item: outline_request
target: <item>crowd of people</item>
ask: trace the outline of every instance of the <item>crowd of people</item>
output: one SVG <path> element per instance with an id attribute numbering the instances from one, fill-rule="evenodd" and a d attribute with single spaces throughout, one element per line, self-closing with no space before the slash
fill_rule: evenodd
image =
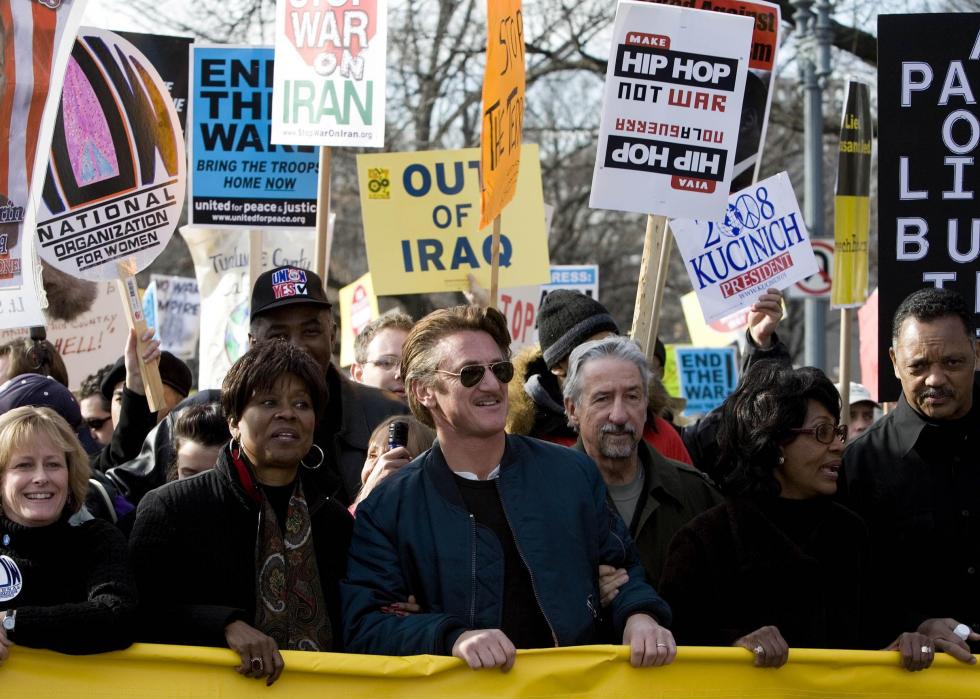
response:
<path id="1" fill-rule="evenodd" d="M 416 321 L 401 312 L 386 313 L 359 333 L 349 373 L 332 363 L 335 323 L 321 279 L 308 269 L 282 268 L 261 274 L 253 287 L 248 351 L 232 365 L 219 390 L 193 391 L 192 372 L 151 337 L 130 335 L 119 361 L 85 380 L 77 397 L 68 390 L 67 370 L 51 344 L 39 337 L 0 346 L 0 662 L 18 645 L 82 654 L 123 648 L 135 641 L 227 647 L 239 654 L 238 673 L 273 684 L 286 668 L 281 650 L 453 655 L 474 668 L 511 668 L 518 649 L 605 643 L 628 645 L 633 667 L 668 665 L 681 645 L 739 645 L 756 666 L 778 668 L 789 660 L 793 648 L 886 649 L 909 671 L 926 669 L 940 651 L 973 665 L 980 641 L 980 373 L 975 317 L 954 291 L 924 288 L 905 299 L 893 319 L 891 357 L 903 393 L 888 413 L 857 383 L 844 407 L 837 387 L 817 368 L 795 368 L 777 331 L 782 314 L 782 294 L 770 289 L 750 308 L 741 380 L 719 409 L 685 424 L 662 383 L 666 351 L 659 339 L 652 362 L 619 328 L 606 307 L 578 292 L 552 291 L 539 309 L 539 344 L 512 358 L 506 321 L 498 311 L 476 303 L 437 310 Z M 165 409 L 151 413 L 138 365 L 157 363 L 165 388 Z"/>

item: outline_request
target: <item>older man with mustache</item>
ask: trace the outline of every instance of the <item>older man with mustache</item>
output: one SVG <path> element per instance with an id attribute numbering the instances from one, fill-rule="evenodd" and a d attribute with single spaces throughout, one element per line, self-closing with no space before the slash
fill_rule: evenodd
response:
<path id="1" fill-rule="evenodd" d="M 849 445 L 843 455 L 843 476 L 838 491 L 844 503 L 863 517 L 869 526 L 878 579 L 876 593 L 886 598 L 891 631 L 914 627 L 934 639 L 936 650 L 944 651 L 965 662 L 976 663 L 973 653 L 980 650 L 980 519 L 980 374 L 980 349 L 976 335 L 977 317 L 959 294 L 950 290 L 930 288 L 914 292 L 901 303 L 893 320 L 890 360 L 903 389 L 896 408 Z"/>
<path id="2" fill-rule="evenodd" d="M 571 352 L 563 390 L 565 410 L 570 424 L 580 435 L 575 448 L 588 454 L 597 464 L 607 487 L 610 499 L 634 538 L 648 579 L 659 581 L 668 546 L 674 533 L 696 515 L 721 502 L 721 496 L 702 472 L 683 463 L 664 457 L 642 439 L 645 422 L 651 371 L 644 355 L 635 343 L 624 337 L 615 336 L 584 343 Z M 603 602 L 615 598 L 617 587 L 627 580 L 626 571 L 603 566 L 601 584 Z"/>

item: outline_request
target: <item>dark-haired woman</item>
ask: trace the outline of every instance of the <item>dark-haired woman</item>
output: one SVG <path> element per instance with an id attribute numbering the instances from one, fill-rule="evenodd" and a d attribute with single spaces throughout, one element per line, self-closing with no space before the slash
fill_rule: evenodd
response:
<path id="1" fill-rule="evenodd" d="M 730 468 L 725 503 L 703 513 L 678 532 L 671 544 L 659 590 L 675 611 L 673 631 L 680 645 L 738 645 L 752 652 L 757 666 L 778 667 L 787 661 L 790 647 L 854 649 L 880 647 L 889 640 L 878 638 L 870 624 L 873 595 L 866 582 L 870 559 L 867 530 L 860 517 L 833 501 L 847 429 L 839 425 L 840 401 L 834 385 L 817 368 L 792 369 L 772 361 L 755 364 L 723 407 L 719 437 L 722 456 Z M 911 671 L 930 666 L 936 650 L 926 635 L 905 632 L 889 648 L 901 650 L 902 664 Z"/>
<path id="2" fill-rule="evenodd" d="M 240 655 L 239 673 L 273 683 L 284 669 L 280 649 L 318 651 L 338 650 L 341 639 L 338 584 L 345 571 L 353 520 L 343 506 L 320 492 L 308 474 L 322 465 L 323 454 L 312 442 L 318 413 L 326 401 L 323 371 L 303 349 L 283 341 L 259 342 L 231 367 L 223 383 L 221 399 L 233 439 L 221 452 L 216 467 L 193 478 L 172 482 L 148 494 L 141 502 L 129 545 L 141 595 L 143 625 L 137 637 L 149 641 L 196 645 L 226 645 Z"/>

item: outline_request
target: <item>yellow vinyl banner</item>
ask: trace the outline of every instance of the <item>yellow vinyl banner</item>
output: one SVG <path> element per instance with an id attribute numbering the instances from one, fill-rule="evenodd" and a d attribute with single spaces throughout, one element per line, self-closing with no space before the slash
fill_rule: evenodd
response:
<path id="1" fill-rule="evenodd" d="M 873 133 L 871 120 L 869 88 L 864 82 L 848 81 L 840 135 L 837 180 L 835 191 L 834 240 L 834 267 L 832 275 L 831 305 L 835 308 L 858 307 L 864 304 L 868 295 L 868 258 L 870 215 L 870 183 Z"/>
<path id="2" fill-rule="evenodd" d="M 326 696 L 369 699 L 465 697 L 469 698 L 528 697 L 631 697 L 683 699 L 728 698 L 761 699 L 880 699 L 887 697 L 977 698 L 980 685 L 980 670 L 939 653 L 931 669 L 913 674 L 900 668 L 898 652 L 791 649 L 789 662 L 778 670 L 754 668 L 752 653 L 740 648 L 680 648 L 674 664 L 663 668 L 630 668 L 628 647 L 596 646 L 519 652 L 514 668 L 506 674 L 496 670 L 474 671 L 451 657 L 418 656 L 404 658 L 283 651 L 286 670 L 271 689 L 262 681 L 241 677 L 231 668 L 239 662 L 238 655 L 226 649 L 139 644 L 126 651 L 90 656 L 70 656 L 14 646 L 7 661 L 0 666 L 0 684 L 4 697 L 37 699 L 149 697 L 232 697 L 236 699 L 280 697 L 321 699 Z"/>

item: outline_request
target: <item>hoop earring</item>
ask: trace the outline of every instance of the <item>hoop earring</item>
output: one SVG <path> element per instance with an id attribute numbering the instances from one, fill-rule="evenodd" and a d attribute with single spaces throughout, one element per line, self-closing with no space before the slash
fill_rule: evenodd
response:
<path id="1" fill-rule="evenodd" d="M 230 451 L 233 457 L 237 459 L 241 459 L 241 448 L 240 443 L 235 443 L 237 442 L 236 438 L 232 437 L 230 443 Z"/>
<path id="2" fill-rule="evenodd" d="M 314 466 L 308 466 L 302 459 L 300 462 L 301 465 L 308 470 L 313 471 L 317 470 L 323 463 L 325 459 L 325 454 L 323 450 L 318 445 L 314 444 L 311 446 L 316 449 L 320 453 L 320 457 L 318 463 Z"/>
<path id="3" fill-rule="evenodd" d="M 780 456 L 778 459 L 777 463 L 782 466 L 785 462 L 785 460 L 784 456 Z"/>

